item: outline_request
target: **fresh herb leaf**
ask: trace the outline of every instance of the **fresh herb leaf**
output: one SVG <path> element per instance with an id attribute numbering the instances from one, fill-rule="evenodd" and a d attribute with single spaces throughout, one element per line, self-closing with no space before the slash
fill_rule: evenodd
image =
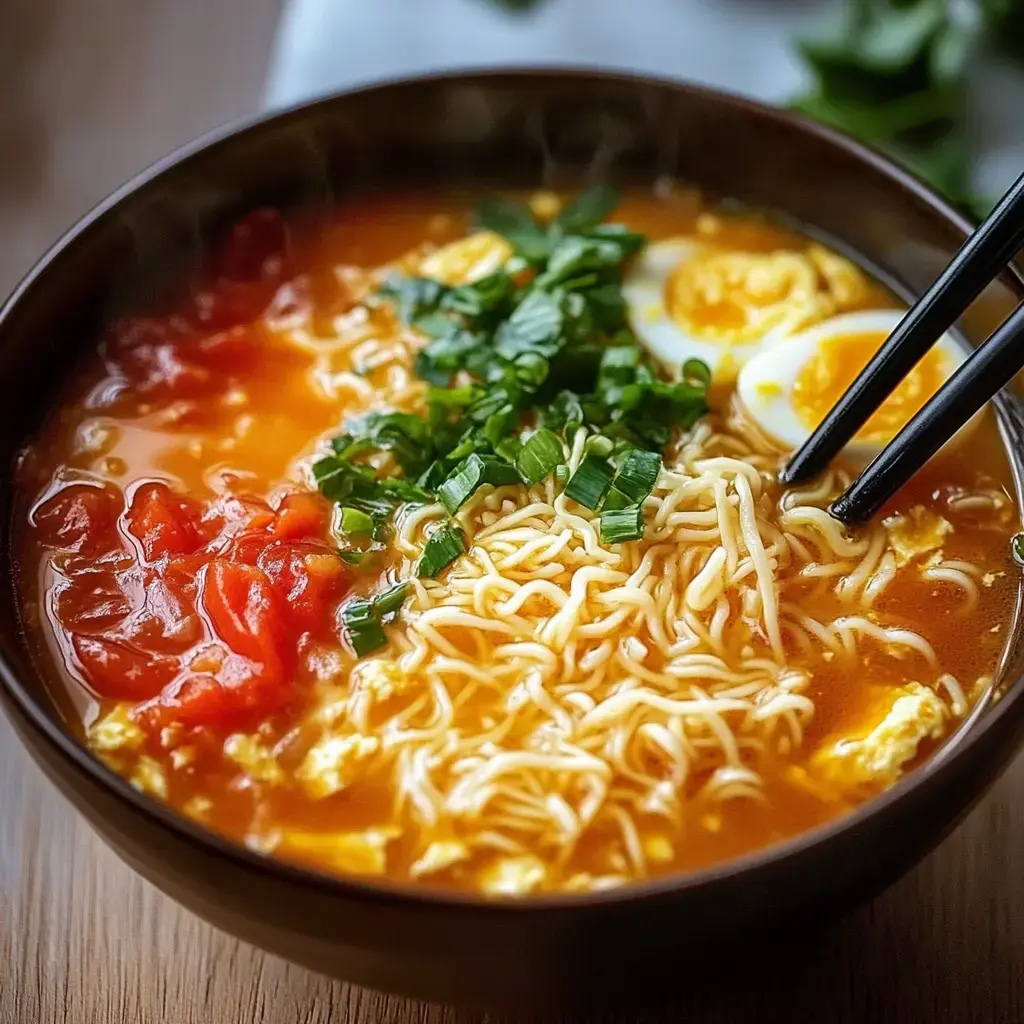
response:
<path id="1" fill-rule="evenodd" d="M 565 495 L 592 511 L 597 510 L 611 485 L 615 472 L 612 466 L 607 460 L 592 452 L 587 452 L 565 487 Z"/>
<path id="2" fill-rule="evenodd" d="M 563 451 L 561 442 L 553 432 L 542 428 L 530 436 L 521 449 L 516 460 L 516 468 L 524 483 L 531 485 L 547 478 L 563 460 Z"/>
<path id="3" fill-rule="evenodd" d="M 467 550 L 464 531 L 452 522 L 444 522 L 436 528 L 426 542 L 416 574 L 421 578 L 433 578 Z"/>
<path id="4" fill-rule="evenodd" d="M 630 505 L 622 508 L 602 510 L 600 517 L 600 535 L 602 543 L 611 544 L 640 539 L 643 537 L 645 527 L 642 507 L 638 505 Z"/>
<path id="5" fill-rule="evenodd" d="M 549 357 L 555 354 L 560 347 L 560 338 L 564 323 L 564 313 L 558 298 L 543 291 L 531 291 L 507 321 L 499 328 L 495 341 L 495 348 L 504 359 L 513 360 L 526 353 Z"/>
<path id="6" fill-rule="evenodd" d="M 585 189 L 562 209 L 552 222 L 552 227 L 562 234 L 581 234 L 598 226 L 618 205 L 619 198 L 618 191 L 612 186 L 606 183 L 599 183 Z"/>
<path id="7" fill-rule="evenodd" d="M 547 234 L 524 203 L 502 198 L 486 198 L 477 205 L 475 219 L 478 226 L 502 236 L 511 244 L 517 253 L 530 263 L 546 260 L 550 248 L 550 242 Z"/>
<path id="8" fill-rule="evenodd" d="M 394 275 L 386 280 L 379 288 L 379 294 L 395 303 L 399 317 L 405 324 L 410 324 L 436 311 L 448 290 L 446 286 L 432 279 Z"/>

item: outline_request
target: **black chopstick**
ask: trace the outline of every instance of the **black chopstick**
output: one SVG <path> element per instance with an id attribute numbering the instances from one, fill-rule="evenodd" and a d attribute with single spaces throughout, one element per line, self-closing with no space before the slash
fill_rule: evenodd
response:
<path id="1" fill-rule="evenodd" d="M 969 237 L 940 276 L 909 311 L 869 363 L 783 470 L 781 480 L 788 485 L 804 482 L 821 471 L 837 455 L 914 366 L 1024 245 L 1024 174 L 1010 188 L 980 227 Z"/>
<path id="2" fill-rule="evenodd" d="M 937 451 L 1019 372 L 1024 368 L 1024 303 L 957 369 L 944 385 L 880 453 L 829 509 L 831 514 L 844 523 L 853 524 L 866 521 Z"/>

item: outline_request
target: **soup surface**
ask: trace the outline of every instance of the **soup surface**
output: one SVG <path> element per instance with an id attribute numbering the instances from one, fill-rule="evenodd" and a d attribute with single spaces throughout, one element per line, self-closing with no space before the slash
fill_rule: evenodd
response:
<path id="1" fill-rule="evenodd" d="M 719 862 L 827 822 L 895 783 L 955 728 L 995 673 L 1018 585 L 1008 546 L 1018 518 L 995 425 L 986 413 L 918 474 L 874 524 L 848 533 L 824 511 L 864 461 L 929 397 L 961 357 L 955 343 L 940 345 L 814 486 L 787 492 L 776 480 L 788 448 L 808 432 L 888 333 L 898 302 L 845 258 L 755 216 L 706 208 L 691 192 L 627 194 L 618 204 L 600 188 L 571 205 L 551 194 L 485 203 L 476 221 L 462 201 L 398 195 L 343 207 L 332 229 L 300 243 L 274 211 L 256 211 L 236 226 L 172 304 L 114 321 L 19 465 L 18 584 L 27 628 L 40 656 L 66 683 L 65 702 L 88 747 L 139 788 L 207 826 L 270 854 L 332 871 L 503 894 L 592 889 Z"/>

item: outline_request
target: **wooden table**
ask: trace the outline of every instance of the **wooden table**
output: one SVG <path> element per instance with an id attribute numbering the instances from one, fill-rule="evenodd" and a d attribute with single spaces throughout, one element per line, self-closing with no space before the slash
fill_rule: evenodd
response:
<path id="1" fill-rule="evenodd" d="M 0 720 L 0 1024 L 158 1024 L 291 1024 L 351 1020 L 482 1021 L 482 1014 L 420 1005 L 354 989 L 289 965 L 213 930 L 143 883 L 100 844 L 29 763 L 5 721 Z M 165 151 L 216 123 L 257 106 L 278 10 L 277 0 L 0 0 L 0 293 L 5 292 L 42 248 L 104 192 Z M 813 961 L 798 963 L 772 983 L 744 987 L 741 963 L 727 995 L 680 995 L 678 1006 L 650 1014 L 657 1019 L 727 1022 L 886 1021 L 1024 1022 L 1024 761 L 1019 761 L 974 814 L 937 852 L 889 892 L 823 937 Z"/>

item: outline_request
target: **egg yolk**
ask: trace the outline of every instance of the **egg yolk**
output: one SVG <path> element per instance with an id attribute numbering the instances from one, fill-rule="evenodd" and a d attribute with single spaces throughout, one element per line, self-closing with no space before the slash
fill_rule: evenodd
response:
<path id="1" fill-rule="evenodd" d="M 880 331 L 832 337 L 821 343 L 795 379 L 792 391 L 792 405 L 799 419 L 808 430 L 813 430 L 847 389 L 888 336 Z M 904 379 L 855 436 L 859 440 L 873 442 L 887 442 L 918 412 L 943 384 L 949 373 L 945 358 L 939 349 L 933 347 Z"/>
<path id="2" fill-rule="evenodd" d="M 744 344 L 759 340 L 766 332 L 783 324 L 792 329 L 834 312 L 834 303 L 826 290 L 821 289 L 822 282 L 814 262 L 804 254 L 787 251 L 760 254 L 713 251 L 681 260 L 665 278 L 664 307 L 672 321 L 696 337 L 725 344 Z"/>

